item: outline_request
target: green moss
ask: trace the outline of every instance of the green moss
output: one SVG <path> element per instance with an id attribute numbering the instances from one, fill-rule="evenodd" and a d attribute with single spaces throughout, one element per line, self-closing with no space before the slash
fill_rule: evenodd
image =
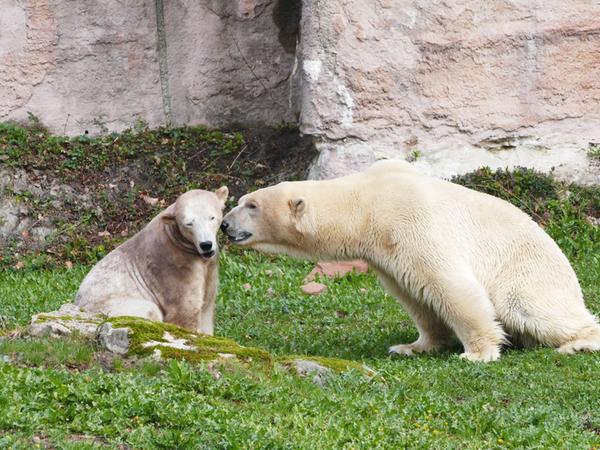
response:
<path id="1" fill-rule="evenodd" d="M 366 375 L 370 376 L 374 375 L 374 372 L 361 363 L 354 361 L 338 358 L 317 356 L 295 355 L 288 356 L 282 357 L 276 361 L 283 365 L 290 366 L 296 361 L 299 360 L 311 361 L 330 369 L 336 373 L 342 373 L 351 370 L 356 370 Z"/>
<path id="2" fill-rule="evenodd" d="M 272 356 L 264 350 L 251 347 L 244 347 L 227 338 L 210 336 L 194 333 L 172 324 L 151 321 L 134 317 L 116 317 L 106 320 L 116 328 L 128 328 L 132 331 L 130 336 L 132 341 L 130 351 L 130 355 L 145 356 L 152 355 L 156 349 L 160 350 L 163 358 L 185 359 L 190 362 L 197 362 L 218 359 L 221 354 L 234 354 L 238 360 L 248 363 L 256 363 L 268 367 L 272 367 Z M 166 331 L 176 338 L 184 339 L 188 345 L 194 346 L 198 350 L 187 350 L 158 345 L 145 348 L 143 344 L 151 341 L 160 342 L 166 342 L 164 336 Z"/>
<path id="3" fill-rule="evenodd" d="M 85 319 L 79 316 L 55 316 L 44 314 L 39 314 L 36 319 L 36 323 L 42 323 L 46 322 L 50 320 L 55 321 L 64 321 L 62 322 L 71 321 L 75 321 L 83 323 L 88 323 L 92 324 L 101 322 L 100 318 L 96 320 L 89 319 Z"/>

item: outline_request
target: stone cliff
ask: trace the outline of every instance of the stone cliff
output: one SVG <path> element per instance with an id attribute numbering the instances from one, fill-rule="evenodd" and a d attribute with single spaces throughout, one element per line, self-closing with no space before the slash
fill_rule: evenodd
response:
<path id="1" fill-rule="evenodd" d="M 326 178 L 362 168 L 378 158 L 398 156 L 411 159 L 423 170 L 444 177 L 483 165 L 495 167 L 531 166 L 579 182 L 600 182 L 598 162 L 587 155 L 600 147 L 600 3 L 594 1 L 466 0 L 197 0 L 141 0 L 137 2 L 78 0 L 0 0 L 0 120 L 24 120 L 30 111 L 54 132 L 72 134 L 124 129 L 139 120 L 151 125 L 201 123 L 208 125 L 298 123 L 302 132 L 313 136 L 320 154 L 310 176 Z"/>

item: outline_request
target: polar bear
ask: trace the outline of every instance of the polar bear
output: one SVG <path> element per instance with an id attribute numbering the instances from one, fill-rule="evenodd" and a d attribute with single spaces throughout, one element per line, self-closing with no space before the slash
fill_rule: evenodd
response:
<path id="1" fill-rule="evenodd" d="M 136 316 L 158 321 L 170 322 L 188 329 L 211 335 L 214 330 L 215 300 L 218 284 L 218 252 L 217 235 L 228 193 L 227 187 L 221 187 L 215 193 L 202 190 L 191 190 L 179 196 L 175 202 L 158 215 L 137 234 L 103 258 L 85 277 L 76 296 L 75 303 L 87 311 L 107 314 L 109 316 Z"/>
<path id="2" fill-rule="evenodd" d="M 555 347 L 563 353 L 600 350 L 600 328 L 594 316 L 586 309 L 576 276 L 567 259 L 553 240 L 527 215 L 506 201 L 442 180 L 419 174 L 406 162 L 388 160 L 376 163 L 366 171 L 331 180 L 286 182 L 249 193 L 240 199 L 238 205 L 225 216 L 222 229 L 234 243 L 269 253 L 283 253 L 294 257 L 324 260 L 343 260 L 359 258 L 368 261 L 387 290 L 398 299 L 414 321 L 420 336 L 414 343 L 392 346 L 389 352 L 406 355 L 437 350 L 445 346 L 453 333 L 464 346 L 463 357 L 473 361 L 491 361 L 499 359 L 501 345 L 507 341 L 506 333 L 523 341 L 532 341 Z"/>

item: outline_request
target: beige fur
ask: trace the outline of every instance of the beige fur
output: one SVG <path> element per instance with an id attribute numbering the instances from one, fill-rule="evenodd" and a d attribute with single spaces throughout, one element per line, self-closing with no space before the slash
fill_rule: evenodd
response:
<path id="1" fill-rule="evenodd" d="M 200 190 L 192 190 L 180 196 L 175 203 L 159 214 L 143 229 L 133 237 L 103 258 L 88 274 L 82 283 L 76 297 L 76 304 L 89 311 L 102 313 L 112 316 L 127 315 L 168 322 L 196 331 L 212 335 L 214 330 L 215 302 L 218 283 L 218 255 L 217 232 L 222 219 L 222 213 L 228 194 L 227 187 L 222 187 L 214 193 Z"/>
<path id="2" fill-rule="evenodd" d="M 320 260 L 361 258 L 367 260 L 377 273 L 382 283 L 400 302 L 414 320 L 419 332 L 417 342 L 390 347 L 390 352 L 406 355 L 436 350 L 446 345 L 450 336 L 454 333 L 464 346 L 463 357 L 476 361 L 491 361 L 499 358 L 501 345 L 506 341 L 505 332 L 513 336 L 529 338 L 567 353 L 600 350 L 600 327 L 585 307 L 577 278 L 567 259 L 552 239 L 528 216 L 507 202 L 452 183 L 418 174 L 406 162 L 384 161 L 375 164 L 365 172 L 327 181 L 286 182 L 245 195 L 234 209 L 226 215 L 222 227 L 234 242 L 262 251 Z"/>

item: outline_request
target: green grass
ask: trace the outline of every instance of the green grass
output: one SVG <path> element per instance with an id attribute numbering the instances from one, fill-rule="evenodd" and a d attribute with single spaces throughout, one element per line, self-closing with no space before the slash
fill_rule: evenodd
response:
<path id="1" fill-rule="evenodd" d="M 283 258 L 271 258 L 252 253 L 223 252 L 222 259 L 222 282 L 218 308 L 217 334 L 229 337 L 242 344 L 261 347 L 275 354 L 307 354 L 360 360 L 379 373 L 370 381 L 357 371 L 335 376 L 324 389 L 275 368 L 270 374 L 228 371 L 217 381 L 202 367 L 174 361 L 165 367 L 105 372 L 96 366 L 75 371 L 41 360 L 27 362 L 45 369 L 0 364 L 0 431 L 0 447 L 30 448 L 34 435 L 60 448 L 93 444 L 79 440 L 81 435 L 103 438 L 93 445 L 115 446 L 123 442 L 137 448 L 422 448 L 590 448 L 600 446 L 600 354 L 564 356 L 547 349 L 505 351 L 499 362 L 482 366 L 461 360 L 454 351 L 411 359 L 388 359 L 387 346 L 416 338 L 416 330 L 395 301 L 383 292 L 372 275 L 353 275 L 337 281 L 327 281 L 329 292 L 319 297 L 302 296 L 299 287 L 311 264 Z M 11 325 L 26 323 L 31 312 L 56 308 L 74 292 L 86 269 L 78 266 L 72 271 L 0 273 L 3 304 L 22 304 L 14 310 Z M 598 280 L 598 267 L 576 264 L 581 280 Z M 600 312 L 600 299 L 595 295 L 587 300 L 594 313 Z M 247 282 L 253 287 L 245 292 L 240 286 Z M 595 286 L 583 284 L 590 293 Z"/>
<path id="2" fill-rule="evenodd" d="M 18 339 L 7 339 L 0 342 L 0 354 L 11 355 L 21 364 L 35 366 L 40 366 L 56 368 L 60 368 L 64 366 L 71 367 L 86 367 L 93 364 L 95 345 L 90 345 L 89 340 L 76 336 L 70 336 L 63 339 L 52 340 L 41 338 L 37 338 L 24 340 Z"/>
<path id="3" fill-rule="evenodd" d="M 307 448 L 438 448 L 558 448 L 581 449 L 600 448 L 600 353 L 566 356 L 544 348 L 529 350 L 505 349 L 499 362 L 478 365 L 458 358 L 459 347 L 439 354 L 397 359 L 387 357 L 387 346 L 413 340 L 418 334 L 405 312 L 381 289 L 372 274 L 354 274 L 339 280 L 326 280 L 329 290 L 319 297 L 304 296 L 299 289 L 304 277 L 312 268 L 311 263 L 225 249 L 221 256 L 221 277 L 216 332 L 246 346 L 260 347 L 279 357 L 295 354 L 342 358 L 366 364 L 378 373 L 371 380 L 355 369 L 332 377 L 324 388 L 275 367 L 270 371 L 249 371 L 235 366 L 222 368 L 222 378 L 216 379 L 207 367 L 174 360 L 162 365 L 147 363 L 130 366 L 117 359 L 109 371 L 94 363 L 77 338 L 56 349 L 41 341 L 18 342 L 7 339 L 0 345 L 0 354 L 22 354 L 14 364 L 0 363 L 0 447 L 31 449 L 35 444 L 60 448 L 91 448 L 127 446 L 134 448 Z M 600 231 L 588 220 L 598 214 L 599 190 L 548 183 L 529 173 L 516 174 L 483 172 L 458 181 L 494 191 L 534 214 L 567 254 L 579 276 L 589 309 L 600 315 Z M 27 323 L 32 313 L 51 310 L 72 297 L 89 266 L 76 266 L 72 269 L 0 271 L 0 305 L 4 332 Z M 241 287 L 246 282 L 252 286 L 247 291 Z"/>

